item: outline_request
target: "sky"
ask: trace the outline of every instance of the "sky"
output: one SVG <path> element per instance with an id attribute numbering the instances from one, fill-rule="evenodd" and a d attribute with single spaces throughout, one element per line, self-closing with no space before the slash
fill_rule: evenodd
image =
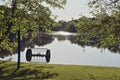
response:
<path id="1" fill-rule="evenodd" d="M 55 9 L 57 8 L 53 9 L 52 8 L 52 13 L 57 15 L 58 17 L 57 16 L 57 21 L 62 20 L 68 21 L 74 19 L 76 19 L 80 18 L 81 14 L 83 16 L 91 17 L 91 14 L 89 13 L 90 11 L 90 9 L 87 4 L 88 4 L 89 0 L 67 0 L 67 2 L 64 8 L 65 9 Z"/>
<path id="2" fill-rule="evenodd" d="M 80 18 L 81 14 L 83 16 L 91 17 L 91 13 L 90 15 L 89 11 L 90 13 L 90 9 L 87 4 L 88 4 L 89 0 L 67 0 L 67 2 L 65 6 L 64 5 L 64 9 L 52 8 L 51 9 L 52 13 L 56 15 L 57 15 L 57 17 L 56 21 L 63 20 L 68 21 L 73 19 L 77 19 Z M 1 4 L 1 0 L 0 0 L 0 4 Z"/>

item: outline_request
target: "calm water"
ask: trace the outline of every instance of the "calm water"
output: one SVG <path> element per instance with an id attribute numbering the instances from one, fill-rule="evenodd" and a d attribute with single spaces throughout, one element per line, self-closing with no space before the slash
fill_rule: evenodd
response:
<path id="1" fill-rule="evenodd" d="M 51 50 L 51 59 L 49 64 L 66 64 L 70 65 L 68 64 L 77 65 L 85 65 L 102 66 L 109 66 L 120 67 L 120 54 L 117 53 L 115 54 L 111 52 L 106 49 L 99 49 L 95 47 L 92 47 L 88 46 L 84 48 L 77 44 L 70 43 L 72 42 L 66 38 L 68 37 L 63 38 L 65 39 L 59 38 L 54 36 L 54 40 L 50 43 L 43 46 L 39 46 L 35 45 L 35 48 L 47 48 Z M 27 48 L 24 48 L 26 49 L 22 52 L 21 53 L 21 61 L 23 62 L 27 62 L 26 59 L 26 53 L 25 55 Z M 59 35 L 64 36 L 65 33 L 65 37 L 66 36 L 72 35 L 70 32 L 70 34 L 66 32 L 57 32 L 57 34 L 55 33 L 51 34 L 54 35 Z M 9 56 L 3 59 L 3 60 L 6 59 L 10 59 L 10 57 L 12 61 L 17 61 L 17 55 L 15 54 L 16 55 Z M 44 62 L 44 57 L 43 59 L 39 59 L 33 58 L 32 61 L 33 62 L 39 61 Z M 74 35 L 76 34 L 73 34 L 73 36 Z"/>

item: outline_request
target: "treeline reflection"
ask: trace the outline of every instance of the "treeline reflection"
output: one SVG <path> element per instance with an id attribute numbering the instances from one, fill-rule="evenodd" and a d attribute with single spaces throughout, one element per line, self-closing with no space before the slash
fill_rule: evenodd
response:
<path id="1" fill-rule="evenodd" d="M 70 44 L 77 44 L 82 47 L 90 46 L 99 48 L 100 50 L 102 48 L 107 49 L 113 53 L 120 53 L 120 45 L 111 46 L 101 47 L 102 43 L 101 45 L 100 42 L 95 39 L 92 39 L 86 42 L 82 41 L 81 42 L 79 38 L 78 40 L 78 37 L 74 35 L 68 36 L 56 35 L 52 35 L 44 33 L 39 33 L 35 38 L 31 38 L 31 37 L 26 38 L 21 41 L 21 51 L 24 51 L 26 47 L 27 48 L 34 48 L 36 44 L 38 46 L 42 46 L 52 43 L 55 39 L 56 37 L 58 41 L 61 41 L 68 40 L 72 43 Z M 5 54 L 1 53 L 0 52 L 0 57 L 3 58 L 11 55 L 13 55 L 5 52 L 3 53 Z M 17 53 L 17 48 L 15 48 L 13 52 L 13 54 Z"/>

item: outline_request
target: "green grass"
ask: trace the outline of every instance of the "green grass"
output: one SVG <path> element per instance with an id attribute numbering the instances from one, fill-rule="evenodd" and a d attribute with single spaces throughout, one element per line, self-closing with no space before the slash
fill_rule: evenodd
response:
<path id="1" fill-rule="evenodd" d="M 120 68 L 108 67 L 89 66 L 85 66 L 69 65 L 64 65 L 48 64 L 43 64 L 27 63 L 21 63 L 21 67 L 18 71 L 16 68 L 16 62 L 4 61 L 0 61 L 0 80 L 120 80 Z"/>

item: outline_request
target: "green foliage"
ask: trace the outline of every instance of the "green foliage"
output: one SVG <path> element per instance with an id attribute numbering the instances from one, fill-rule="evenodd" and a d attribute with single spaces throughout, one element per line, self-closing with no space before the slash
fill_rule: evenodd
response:
<path id="1" fill-rule="evenodd" d="M 65 6 L 66 0 L 12 0 L 6 1 L 6 0 L 2 2 L 6 3 L 2 5 L 0 5 L 0 53 L 4 53 L 2 52 L 7 51 L 11 53 L 12 53 L 15 46 L 16 48 L 17 44 L 16 46 L 17 36 L 17 30 L 20 29 L 21 33 L 21 39 L 26 38 L 28 35 L 28 31 L 30 30 L 37 31 L 38 27 L 40 26 L 47 31 L 49 31 L 50 28 L 48 28 L 56 22 L 51 18 L 52 16 L 52 12 L 51 14 L 50 8 L 51 7 L 63 8 L 64 4 Z M 49 6 L 45 6 L 48 5 L 50 5 L 50 7 Z M 14 35 L 11 35 L 12 34 Z"/>
<path id="2" fill-rule="evenodd" d="M 111 14 L 112 11 L 115 11 L 119 9 L 120 7 L 120 0 L 90 0 L 88 4 L 89 7 L 93 9 L 91 12 L 93 13 L 93 15 L 97 13 L 97 14 L 102 13 L 106 13 Z"/>
<path id="3" fill-rule="evenodd" d="M 118 47 L 119 49 L 120 39 L 120 18 L 119 20 L 120 15 L 117 14 L 119 13 L 115 14 L 114 13 L 110 16 L 107 14 L 96 14 L 96 18 L 91 18 L 83 17 L 79 19 L 79 23 L 77 25 L 77 31 L 79 35 L 79 40 L 86 43 L 90 41 L 90 40 L 97 41 L 98 45 L 97 46 L 106 48 L 106 47 L 108 48 L 113 47 L 110 49 Z"/>
<path id="4" fill-rule="evenodd" d="M 69 22 L 63 21 L 65 20 L 62 20 L 58 21 L 57 25 L 53 26 L 52 29 L 54 31 L 65 31 L 72 32 L 76 32 L 75 24 L 77 23 L 77 20 L 67 21 Z"/>
<path id="5" fill-rule="evenodd" d="M 95 17 L 91 18 L 90 18 L 82 16 L 79 20 L 76 28 L 77 28 L 78 35 L 78 39 L 83 42 L 86 43 L 87 43 L 92 40 L 95 42 L 96 42 L 96 46 L 98 47 L 107 48 L 111 50 L 111 51 L 118 52 L 115 50 L 119 50 L 120 53 L 120 9 L 118 8 L 120 3 L 120 1 L 118 0 L 115 1 L 117 2 L 112 2 L 112 0 L 91 0 L 89 3 L 89 5 L 92 9 L 93 7 L 93 16 Z M 108 9 L 110 12 L 111 13 L 107 13 Z M 108 7 L 113 6 L 110 8 Z M 117 5 L 114 5 L 115 4 Z"/>

